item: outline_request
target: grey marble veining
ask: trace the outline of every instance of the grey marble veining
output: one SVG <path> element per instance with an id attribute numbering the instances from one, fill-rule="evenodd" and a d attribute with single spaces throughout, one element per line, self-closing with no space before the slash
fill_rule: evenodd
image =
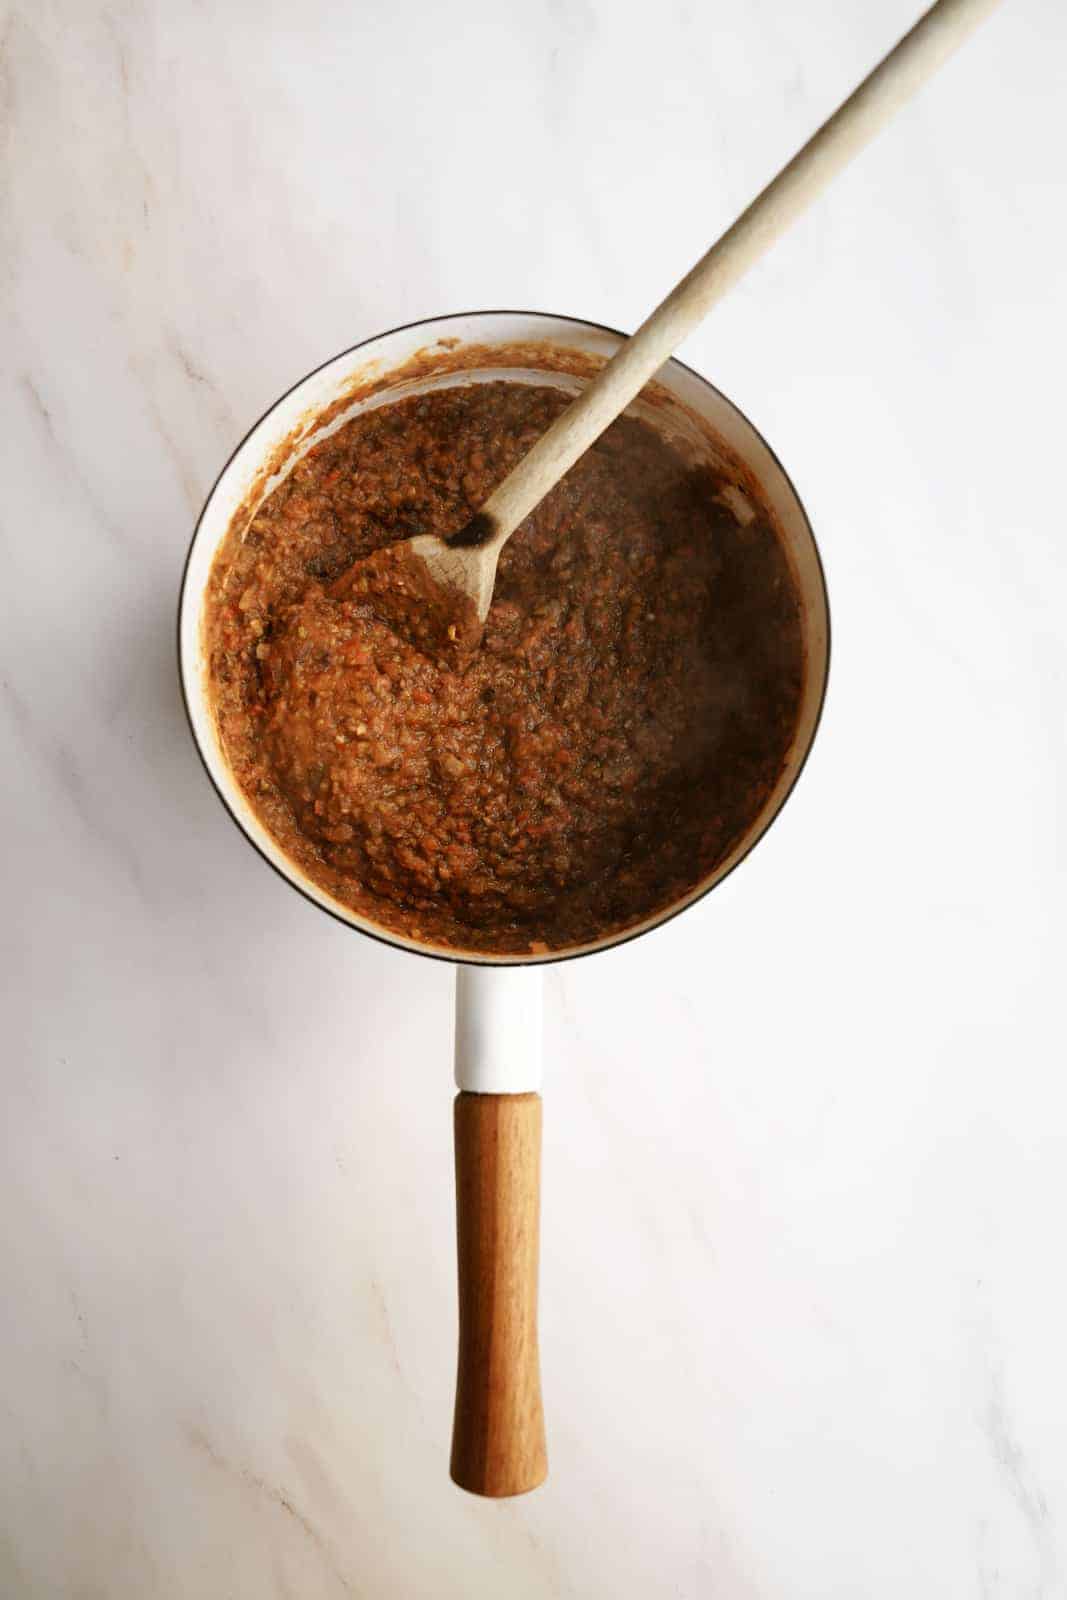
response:
<path id="1" fill-rule="evenodd" d="M 174 597 L 192 522 L 216 472 L 244 431 L 286 386 L 329 355 L 385 327 L 449 310 L 528 305 L 631 327 L 915 16 L 908 5 L 571 3 L 162 4 L 11 0 L 0 8 L 0 285 L 4 322 L 0 743 L 5 871 L 0 1163 L 0 1594 L 13 1600 L 325 1600 L 337 1596 L 790 1600 L 1051 1600 L 1067 1594 L 1067 1302 L 1059 1244 L 1067 1193 L 1062 976 L 1067 896 L 1067 561 L 1061 503 L 1066 19 L 1058 0 L 1012 0 L 682 352 L 746 409 L 782 457 L 810 511 L 828 568 L 835 633 L 830 699 L 812 762 L 785 813 L 745 867 L 691 913 L 641 942 L 547 976 L 542 1335 L 552 1477 L 534 1497 L 483 1505 L 446 1479 L 455 1342 L 448 970 L 358 939 L 291 894 L 241 842 L 206 784 L 185 731 L 174 670 Z"/>

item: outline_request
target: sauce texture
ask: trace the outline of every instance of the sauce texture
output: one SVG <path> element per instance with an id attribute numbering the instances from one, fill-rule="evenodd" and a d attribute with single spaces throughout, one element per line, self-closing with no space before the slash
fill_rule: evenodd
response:
<path id="1" fill-rule="evenodd" d="M 212 570 L 206 631 L 211 693 L 226 757 L 255 810 L 286 853 L 335 898 L 390 931 L 472 952 L 533 953 L 574 945 L 628 927 L 679 898 L 723 859 L 763 806 L 788 755 L 800 707 L 804 663 L 798 597 L 785 555 L 768 516 L 737 520 L 723 478 L 688 464 L 650 425 L 628 417 L 615 422 L 505 546 L 481 649 L 462 674 L 439 666 L 389 630 L 360 599 L 327 592 L 356 559 L 402 538 L 457 531 L 568 402 L 555 388 L 495 382 L 444 389 L 367 411 L 315 446 L 258 509 L 242 540 L 226 540 Z"/>

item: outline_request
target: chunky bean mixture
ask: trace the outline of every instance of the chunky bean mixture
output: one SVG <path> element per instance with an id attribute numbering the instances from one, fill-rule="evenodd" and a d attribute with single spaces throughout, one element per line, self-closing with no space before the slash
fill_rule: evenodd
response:
<path id="1" fill-rule="evenodd" d="M 544 952 L 624 928 L 680 897 L 721 860 L 762 807 L 786 760 L 801 700 L 803 654 L 797 595 L 783 551 L 767 518 L 738 521 L 723 483 L 707 469 L 690 467 L 648 424 L 618 420 L 505 546 L 482 647 L 463 673 L 442 668 L 395 635 L 362 604 L 326 592 L 352 562 L 385 544 L 423 532 L 456 532 L 568 401 L 557 389 L 496 382 L 445 389 L 366 412 L 317 445 L 260 507 L 242 541 L 225 545 L 212 573 L 207 645 L 214 702 L 227 759 L 259 815 L 288 854 L 334 897 L 388 929 L 473 952 Z"/>

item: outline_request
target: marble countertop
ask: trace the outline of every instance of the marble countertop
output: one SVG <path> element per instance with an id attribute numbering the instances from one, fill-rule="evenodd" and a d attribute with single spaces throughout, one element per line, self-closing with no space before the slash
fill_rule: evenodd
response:
<path id="1" fill-rule="evenodd" d="M 449 969 L 361 940 L 304 903 L 242 845 L 202 776 L 179 707 L 173 641 L 177 580 L 198 505 L 238 437 L 285 387 L 334 352 L 385 327 L 449 310 L 522 305 L 631 327 L 917 14 L 907 0 L 649 6 L 605 0 L 208 4 L 8 0 L 2 7 L 4 483 L 0 723 L 5 892 L 0 1170 L 0 1593 L 12 1600 L 330 1600 L 334 1597 L 960 1600 L 1067 1595 L 1067 1307 L 1061 1244 L 1067 1197 L 1067 1096 L 1062 988 L 1067 907 L 1067 550 L 1062 507 L 1067 16 L 1059 0 L 1012 0 L 682 351 L 745 409 L 780 453 L 810 511 L 827 567 L 836 638 L 829 701 L 814 756 L 786 812 L 746 866 L 690 913 L 639 943 L 547 974 L 542 1340 L 552 1477 L 534 1496 L 492 1504 L 459 1493 L 446 1477 L 455 1343 Z"/>

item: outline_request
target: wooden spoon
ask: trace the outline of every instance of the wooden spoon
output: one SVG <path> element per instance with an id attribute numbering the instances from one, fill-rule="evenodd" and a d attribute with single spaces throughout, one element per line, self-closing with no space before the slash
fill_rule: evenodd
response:
<path id="1" fill-rule="evenodd" d="M 457 665 L 478 645 L 490 606 L 501 549 L 527 516 L 636 395 L 713 306 L 942 63 L 998 0 L 938 0 L 673 290 L 576 399 L 562 412 L 469 522 L 451 536 L 421 535 L 389 546 L 352 566 L 329 590 L 335 597 L 364 599 L 372 612 L 432 657 Z"/>

